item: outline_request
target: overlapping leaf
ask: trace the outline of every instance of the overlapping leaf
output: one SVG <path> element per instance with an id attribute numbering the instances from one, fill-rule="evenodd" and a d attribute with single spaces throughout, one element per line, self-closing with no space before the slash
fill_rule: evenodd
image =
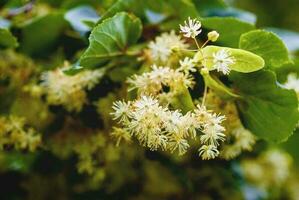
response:
<path id="1" fill-rule="evenodd" d="M 202 23 L 204 28 L 211 30 L 215 30 L 220 33 L 220 38 L 219 36 L 218 42 L 226 46 L 235 48 L 238 47 L 239 41 L 239 39 L 242 34 L 252 30 L 255 28 L 252 24 L 242 21 L 236 18 L 230 17 L 206 17 L 208 18 L 203 18 Z"/>
<path id="2" fill-rule="evenodd" d="M 136 17 L 127 13 L 123 12 L 117 14 L 113 17 L 105 20 L 94 28 L 89 38 L 89 46 L 80 59 L 80 65 L 84 67 L 90 67 L 99 66 L 111 59 L 126 54 L 128 47 L 133 44 L 136 43 L 141 34 L 142 26 L 140 20 Z"/>
<path id="3" fill-rule="evenodd" d="M 244 98 L 240 101 L 238 103 L 244 125 L 259 137 L 272 142 L 280 142 L 286 140 L 293 132 L 299 119 L 298 106 L 298 102 L 296 94 L 294 91 L 281 88 L 277 83 L 276 77 L 273 72 L 264 70 L 248 74 L 232 73 L 229 78 L 234 82 L 236 89 Z"/>
<path id="4" fill-rule="evenodd" d="M 263 30 L 255 30 L 244 34 L 241 36 L 239 46 L 242 49 L 250 51 L 256 54 L 262 56 L 265 61 L 266 66 L 272 68 L 276 68 L 290 62 L 289 56 L 288 55 L 288 51 L 282 40 L 276 35 L 274 33 Z"/>

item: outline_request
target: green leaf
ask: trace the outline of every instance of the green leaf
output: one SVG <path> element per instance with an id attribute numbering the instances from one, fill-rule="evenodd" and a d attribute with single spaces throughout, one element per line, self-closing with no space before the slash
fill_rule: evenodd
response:
<path id="1" fill-rule="evenodd" d="M 238 101 L 239 110 L 240 110 L 244 125 L 256 135 L 268 141 L 277 142 L 285 141 L 293 132 L 299 119 L 298 104 L 296 93 L 292 90 L 282 89 L 277 83 L 276 77 L 274 72 L 264 70 L 248 74 L 232 73 L 229 78 L 234 82 L 234 85 L 239 92 L 244 98 L 240 101 Z"/>
<path id="2" fill-rule="evenodd" d="M 13 36 L 9 30 L 4 28 L 0 28 L 0 48 L 14 48 L 18 46 L 18 44 L 17 39 Z"/>
<path id="3" fill-rule="evenodd" d="M 196 8 L 200 14 L 205 14 L 207 10 L 217 8 L 225 8 L 227 7 L 226 3 L 222 0 L 192 0 Z"/>
<path id="4" fill-rule="evenodd" d="M 234 8 L 230 7 L 226 7 L 228 8 L 211 8 L 205 11 L 203 15 L 206 17 L 211 17 L 215 16 L 222 17 L 234 17 L 242 21 L 247 22 L 254 25 L 256 22 L 256 17 L 253 13 L 239 9 Z"/>
<path id="5" fill-rule="evenodd" d="M 252 30 L 255 28 L 254 25 L 251 24 L 232 17 L 210 17 L 206 18 L 203 18 L 202 21 L 203 27 L 210 30 L 215 30 L 220 33 L 220 38 L 216 41 L 223 45 L 230 47 L 238 47 L 239 41 L 239 39 L 242 34 Z"/>
<path id="6" fill-rule="evenodd" d="M 110 9 L 107 10 L 102 17 L 99 22 L 99 24 L 103 20 L 107 18 L 112 16 L 118 12 L 124 11 L 127 12 L 132 13 L 140 18 L 145 19 L 149 22 L 151 21 L 150 16 L 147 14 L 150 12 L 154 13 L 157 15 L 161 14 L 162 19 L 168 19 L 160 25 L 160 28 L 166 30 L 175 28 L 179 27 L 177 26 L 189 17 L 189 16 L 193 18 L 198 17 L 198 13 L 194 5 L 191 0 L 154 0 L 156 1 L 148 0 L 142 0 L 144 1 L 136 0 L 119 0 L 114 4 L 112 5 Z"/>
<path id="7" fill-rule="evenodd" d="M 280 38 L 276 35 L 274 33 L 263 30 L 255 30 L 244 34 L 241 36 L 239 46 L 242 49 L 250 51 L 256 54 L 262 56 L 265 61 L 266 66 L 272 68 L 276 68 L 290 62 L 289 56 L 288 55 L 288 51 L 286 47 Z"/>
<path id="8" fill-rule="evenodd" d="M 297 129 L 294 133 L 288 140 L 288 141 L 279 145 L 279 147 L 283 148 L 284 149 L 291 155 L 295 162 L 297 169 L 299 166 L 299 158 L 298 149 L 299 133 L 299 129 Z"/>
<path id="9" fill-rule="evenodd" d="M 63 17 L 63 13 L 57 12 L 53 13 L 40 17 L 39 17 L 28 23 L 23 26 L 21 31 L 22 33 L 22 40 L 20 44 L 21 51 L 26 53 L 30 55 L 41 55 L 49 50 L 54 47 L 66 24 L 66 22 Z"/>
<path id="10" fill-rule="evenodd" d="M 138 18 L 132 15 L 122 12 L 117 14 L 113 17 L 105 20 L 94 28 L 89 38 L 89 46 L 80 59 L 80 65 L 84 67 L 92 67 L 96 66 L 101 65 L 108 61 L 114 57 L 125 55 L 128 48 L 132 44 L 136 43 L 141 34 L 142 27 L 141 22 Z"/>
<path id="11" fill-rule="evenodd" d="M 202 52 L 198 52 L 195 56 L 195 60 L 199 60 L 199 62 L 202 58 L 202 55 L 205 59 L 204 64 L 209 70 L 214 70 L 213 54 L 221 50 L 225 50 L 230 53 L 231 56 L 234 60 L 234 64 L 230 65 L 230 69 L 239 72 L 247 73 L 256 71 L 261 69 L 264 67 L 264 63 L 263 59 L 259 56 L 247 51 L 239 49 L 235 49 L 231 48 L 214 46 L 205 46 L 207 47 L 203 48 Z"/>
<path id="12" fill-rule="evenodd" d="M 121 12 L 131 12 L 135 15 L 139 17 L 142 17 L 144 13 L 145 2 L 144 1 L 136 0 L 118 0 L 105 12 L 99 22 L 100 23 L 105 19 L 111 17 L 113 17 L 116 13 Z"/>

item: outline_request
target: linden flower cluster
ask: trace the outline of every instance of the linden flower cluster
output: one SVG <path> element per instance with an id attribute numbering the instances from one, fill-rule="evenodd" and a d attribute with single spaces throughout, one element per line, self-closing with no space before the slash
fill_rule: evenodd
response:
<path id="1" fill-rule="evenodd" d="M 131 136 L 135 136 L 142 145 L 149 148 L 154 151 L 159 149 L 173 152 L 177 150 L 179 155 L 183 155 L 190 146 L 187 139 L 190 138 L 195 139 L 198 132 L 202 132 L 200 139 L 202 145 L 199 149 L 199 155 L 204 159 L 212 159 L 218 156 L 219 152 L 217 148 L 220 144 L 219 142 L 225 140 L 225 136 L 223 133 L 225 130 L 221 124 L 224 119 L 224 116 L 219 116 L 209 111 L 203 106 L 198 105 L 196 109 L 187 113 L 184 115 L 178 110 L 173 111 L 159 105 L 158 100 L 148 96 L 142 96 L 138 100 L 125 102 L 123 101 L 116 101 L 113 106 L 114 112 L 112 113 L 114 119 L 118 119 L 124 130 L 130 133 Z"/>
<path id="2" fill-rule="evenodd" d="M 182 49 L 186 49 L 189 47 L 181 37 L 175 34 L 175 30 L 174 32 L 173 30 L 168 33 L 162 33 L 161 36 L 156 37 L 154 41 L 151 41 L 148 46 L 151 56 L 155 63 L 156 62 L 162 62 L 160 63 L 165 65 L 172 53 L 172 49 L 175 48 Z"/>
<path id="3" fill-rule="evenodd" d="M 273 149 L 274 150 L 269 150 L 260 155 L 257 159 L 249 159 L 242 161 L 241 166 L 244 172 L 245 178 L 249 180 L 252 183 L 262 188 L 266 189 L 274 186 L 278 186 L 284 184 L 287 179 L 290 175 L 292 160 L 289 154 L 285 153 L 285 152 Z"/>
<path id="4" fill-rule="evenodd" d="M 157 95 L 163 89 L 163 85 L 169 87 L 171 92 L 175 92 L 178 85 L 182 85 L 186 87 L 186 88 L 191 87 L 194 85 L 193 78 L 189 73 L 191 71 L 196 71 L 193 64 L 191 59 L 187 58 L 180 62 L 182 66 L 175 70 L 168 67 L 165 67 L 153 65 L 152 67 L 152 71 L 144 73 L 140 75 L 134 75 L 133 77 L 129 78 L 127 82 L 131 85 L 130 90 L 137 89 L 139 94 L 144 95 Z"/>
<path id="5" fill-rule="evenodd" d="M 195 107 L 192 99 L 187 88 L 192 88 L 195 83 L 192 74 L 201 68 L 209 71 L 205 66 L 207 59 L 212 59 L 203 56 L 203 47 L 210 41 L 214 42 L 218 39 L 219 35 L 216 31 L 211 31 L 208 35 L 208 40 L 200 47 L 195 37 L 201 33 L 201 23 L 194 19 L 189 18 L 180 28 L 184 36 L 194 39 L 198 48 L 196 51 L 202 55 L 199 60 L 197 54 L 192 58 L 192 52 L 186 57 L 182 58 L 183 52 L 194 51 L 187 49 L 188 45 L 173 31 L 169 33 L 164 33 L 149 44 L 149 48 L 150 56 L 155 64 L 152 65 L 151 70 L 140 75 L 135 75 L 128 79 L 129 90 L 137 90 L 137 99 L 129 102 L 118 101 L 113 104 L 113 115 L 115 120 L 119 120 L 121 127 L 115 127 L 111 135 L 116 138 L 118 145 L 121 140 L 130 141 L 132 137 L 136 137 L 140 144 L 154 150 L 168 150 L 172 152 L 177 151 L 179 155 L 184 154 L 190 146 L 188 140 L 196 138 L 199 133 L 201 145 L 199 149 L 199 155 L 204 159 L 213 159 L 220 154 L 219 149 L 220 145 L 226 138 L 224 126 L 222 124 L 225 118 L 224 116 L 215 114 L 207 109 L 204 101 L 207 95 L 207 84 L 205 87 L 202 104 Z M 230 66 L 235 63 L 234 58 L 228 50 L 223 48 L 212 55 L 213 69 L 226 75 L 230 73 Z M 250 144 L 245 144 L 244 140 L 239 139 L 242 144 L 238 145 L 238 152 L 242 151 L 240 146 L 249 149 L 251 142 L 248 140 Z M 240 138 L 245 135 L 246 131 L 236 131 L 235 137 Z M 179 110 L 170 109 L 168 105 L 182 109 L 184 113 Z M 172 55 L 177 58 L 172 60 Z M 174 48 L 178 50 L 174 52 Z"/>
<path id="6" fill-rule="evenodd" d="M 199 45 L 195 37 L 201 33 L 201 24 L 198 20 L 194 19 L 192 19 L 189 17 L 187 21 L 184 22 L 184 26 L 180 24 L 180 29 L 182 34 L 183 33 L 185 37 L 192 38 L 193 38 L 196 44 L 199 49 L 199 51 L 202 51 L 202 49 L 209 41 L 216 42 L 220 34 L 215 31 L 212 31 L 208 33 L 208 40 L 204 43 L 202 47 L 199 47 Z M 214 55 L 212 57 L 213 63 L 213 69 L 215 69 L 219 72 L 221 72 L 225 75 L 228 75 L 230 72 L 230 66 L 234 64 L 235 63 L 235 59 L 227 49 L 222 49 L 212 54 Z M 203 64 L 205 64 L 205 60 L 203 60 Z M 205 59 L 207 58 L 202 58 Z"/>
<path id="7" fill-rule="evenodd" d="M 225 126 L 226 130 L 225 134 L 228 142 L 225 142 L 221 147 L 221 152 L 220 157 L 227 160 L 232 159 L 240 155 L 242 151 L 252 151 L 253 147 L 256 142 L 256 137 L 248 130 L 244 128 L 239 118 L 237 108 L 234 102 L 230 101 L 224 101 L 211 90 L 207 93 L 206 102 L 207 107 L 212 108 L 215 112 L 224 114 L 226 117 Z"/>
<path id="8" fill-rule="evenodd" d="M 86 97 L 86 93 L 84 89 L 90 90 L 98 83 L 100 79 L 103 75 L 103 70 L 86 70 L 73 76 L 65 75 L 63 71 L 65 67 L 63 68 L 58 68 L 52 71 L 48 71 L 43 73 L 41 78 L 42 80 L 41 86 L 43 86 L 47 95 L 47 103 L 54 105 L 63 105 L 69 111 L 74 111 L 79 112 L 84 104 L 87 100 Z"/>
<path id="9" fill-rule="evenodd" d="M 37 147 L 41 144 L 41 136 L 36 133 L 32 128 L 25 128 L 25 120 L 22 118 L 17 117 L 13 116 L 8 116 L 10 117 L 0 117 L 0 149 L 13 146 L 16 149 L 23 149 L 21 150 L 27 149 L 30 151 L 35 151 Z"/>
<path id="10" fill-rule="evenodd" d="M 232 159 L 236 157 L 241 154 L 242 151 L 252 151 L 253 146 L 256 142 L 256 138 L 251 132 L 240 125 L 238 128 L 236 128 L 229 133 L 229 137 L 235 140 L 230 144 L 224 144 L 222 149 L 221 150 L 221 157 L 227 160 Z"/>

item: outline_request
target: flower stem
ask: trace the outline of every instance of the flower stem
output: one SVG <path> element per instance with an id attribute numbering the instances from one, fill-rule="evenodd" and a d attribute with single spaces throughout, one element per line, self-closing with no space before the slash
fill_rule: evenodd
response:
<path id="1" fill-rule="evenodd" d="M 193 38 L 195 42 L 198 49 L 200 50 L 201 48 L 198 43 L 196 39 L 197 38 Z"/>
<path id="2" fill-rule="evenodd" d="M 202 46 L 201 45 L 201 49 L 205 47 L 206 45 L 210 40 L 206 40 Z"/>
<path id="3" fill-rule="evenodd" d="M 202 106 L 206 105 L 205 104 L 206 97 L 208 88 L 206 84 L 205 84 L 203 97 L 202 102 Z"/>

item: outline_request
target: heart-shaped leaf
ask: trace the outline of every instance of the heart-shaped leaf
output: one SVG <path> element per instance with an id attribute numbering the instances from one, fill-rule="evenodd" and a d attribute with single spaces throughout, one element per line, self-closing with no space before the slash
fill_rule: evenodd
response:
<path id="1" fill-rule="evenodd" d="M 136 43 L 141 34 L 142 27 L 141 22 L 138 18 L 133 15 L 124 12 L 116 14 L 114 17 L 105 20 L 94 28 L 89 38 L 89 46 L 80 59 L 80 65 L 84 67 L 90 67 L 99 66 L 103 64 L 114 57 L 121 56 L 125 54 L 129 46 Z"/>
<path id="2" fill-rule="evenodd" d="M 277 83 L 276 77 L 274 72 L 262 70 L 257 72 L 247 74 L 233 73 L 230 75 L 230 79 L 234 82 L 235 87 L 244 98 L 240 101 L 238 103 L 244 125 L 259 137 L 269 141 L 280 142 L 286 140 L 293 132 L 299 119 L 298 104 L 296 93 L 294 91 L 281 88 Z"/>
<path id="3" fill-rule="evenodd" d="M 290 62 L 289 56 L 288 55 L 288 51 L 282 40 L 275 34 L 271 32 L 263 30 L 255 30 L 244 34 L 241 36 L 239 46 L 240 48 L 254 53 L 262 57 L 265 61 L 265 63 L 267 67 L 276 68 Z"/>

